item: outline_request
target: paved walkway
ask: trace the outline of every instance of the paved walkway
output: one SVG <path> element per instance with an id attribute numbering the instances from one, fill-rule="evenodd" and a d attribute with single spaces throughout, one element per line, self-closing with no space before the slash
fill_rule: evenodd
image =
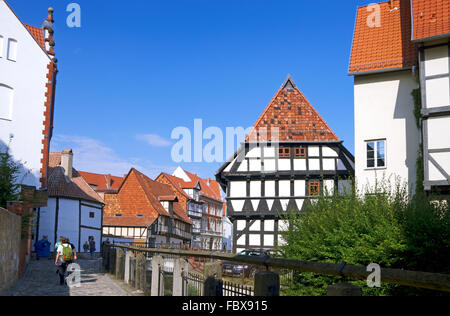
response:
<path id="1" fill-rule="evenodd" d="M 53 260 L 41 260 L 37 261 L 31 261 L 19 282 L 6 294 L 10 296 L 128 296 L 127 292 L 122 289 L 106 275 L 100 272 L 101 260 L 78 260 L 77 263 L 81 268 L 81 285 L 79 288 L 75 287 L 71 288 L 59 285 L 59 278 L 56 272 L 56 268 Z"/>

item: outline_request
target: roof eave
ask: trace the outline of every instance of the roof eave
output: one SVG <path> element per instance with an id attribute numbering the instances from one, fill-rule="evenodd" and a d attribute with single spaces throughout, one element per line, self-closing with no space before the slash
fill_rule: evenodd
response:
<path id="1" fill-rule="evenodd" d="M 442 34 L 429 37 L 420 38 L 414 39 L 411 41 L 414 43 L 420 43 L 422 42 L 431 41 L 443 39 L 450 38 L 450 33 L 445 33 L 447 34 Z"/>
<path id="2" fill-rule="evenodd" d="M 350 72 L 349 71 L 348 76 L 357 76 L 374 74 L 378 74 L 382 73 L 400 71 L 409 70 L 413 69 L 414 66 L 409 66 L 405 67 L 400 67 L 384 69 L 373 70 L 360 72 Z"/>

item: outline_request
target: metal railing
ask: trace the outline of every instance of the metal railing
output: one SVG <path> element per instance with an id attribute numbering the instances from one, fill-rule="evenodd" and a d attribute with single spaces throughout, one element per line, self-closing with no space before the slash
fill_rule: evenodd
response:
<path id="1" fill-rule="evenodd" d="M 318 274 L 343 277 L 355 280 L 367 280 L 370 273 L 367 271 L 367 267 L 344 264 L 340 264 L 302 261 L 268 257 L 256 257 L 244 256 L 215 252 L 194 251 L 167 249 L 159 249 L 141 248 L 129 246 L 123 246 L 117 245 L 116 247 L 150 254 L 171 255 L 178 257 L 190 257 L 220 260 L 263 266 L 270 268 L 286 269 L 301 272 L 309 272 Z M 394 269 L 381 268 L 381 272 L 382 282 L 392 284 L 434 290 L 446 292 L 450 292 L 450 275 Z"/>

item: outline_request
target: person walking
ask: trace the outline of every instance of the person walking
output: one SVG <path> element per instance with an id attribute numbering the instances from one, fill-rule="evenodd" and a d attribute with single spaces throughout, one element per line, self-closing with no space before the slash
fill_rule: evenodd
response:
<path id="1" fill-rule="evenodd" d="M 60 285 L 64 285 L 66 277 L 67 271 L 68 266 L 72 263 L 77 259 L 75 247 L 71 244 L 67 238 L 61 237 L 61 244 L 58 246 L 56 254 L 55 264 L 58 268 L 58 272 L 60 283 Z"/>
<path id="2" fill-rule="evenodd" d="M 35 243 L 34 245 L 35 247 L 36 256 L 36 260 L 38 260 L 41 258 L 49 258 L 50 256 L 50 248 L 51 244 L 48 240 L 48 238 L 47 236 L 43 236 L 43 238 Z"/>
<path id="3" fill-rule="evenodd" d="M 95 250 L 96 252 L 96 247 L 94 239 L 94 237 L 90 237 L 89 244 L 89 248 L 91 256 L 92 259 L 94 256 Z"/>
<path id="4" fill-rule="evenodd" d="M 89 245 L 88 241 L 86 241 L 83 246 L 83 249 L 86 254 L 89 250 Z"/>

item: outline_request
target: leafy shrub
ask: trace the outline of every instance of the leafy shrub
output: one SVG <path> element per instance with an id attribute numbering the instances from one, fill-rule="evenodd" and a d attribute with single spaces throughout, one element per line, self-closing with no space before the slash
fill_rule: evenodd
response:
<path id="1" fill-rule="evenodd" d="M 450 273 L 450 212 L 448 203 L 435 203 L 424 195 L 416 196 L 409 202 L 406 186 L 397 185 L 393 188 L 389 185 L 379 185 L 369 194 L 363 195 L 355 191 L 332 195 L 325 195 L 312 202 L 304 213 L 290 212 L 285 216 L 289 223 L 289 230 L 281 233 L 287 244 L 279 248 L 291 259 L 334 263 L 338 264 L 345 262 L 349 264 L 367 266 L 372 263 L 376 263 L 385 268 L 399 268 L 411 270 L 444 273 Z M 340 281 L 340 278 L 306 273 L 298 273 L 293 286 L 287 291 L 288 295 L 325 295 L 328 286 Z M 350 282 L 362 286 L 364 295 L 383 295 L 418 294 L 424 291 L 385 284 L 379 289 L 368 288 L 365 281 Z"/>

